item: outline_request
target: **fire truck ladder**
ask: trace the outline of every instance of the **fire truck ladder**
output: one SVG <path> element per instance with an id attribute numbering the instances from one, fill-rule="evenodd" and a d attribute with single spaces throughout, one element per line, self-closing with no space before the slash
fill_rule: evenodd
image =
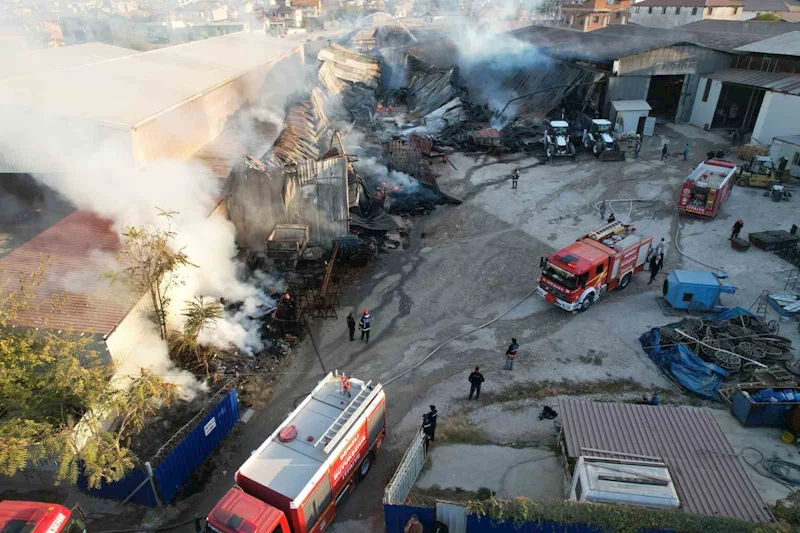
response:
<path id="1" fill-rule="evenodd" d="M 604 226 L 588 234 L 588 237 L 594 240 L 599 242 L 610 235 L 618 232 L 623 225 L 620 221 L 615 221 Z"/>
<path id="2" fill-rule="evenodd" d="M 344 435 L 345 429 L 349 427 L 351 420 L 363 411 L 365 402 L 372 392 L 371 381 L 363 385 L 359 393 L 355 396 L 347 407 L 334 421 L 325 433 L 315 442 L 314 447 L 316 447 L 321 443 L 325 444 L 323 451 L 328 454 Z"/>

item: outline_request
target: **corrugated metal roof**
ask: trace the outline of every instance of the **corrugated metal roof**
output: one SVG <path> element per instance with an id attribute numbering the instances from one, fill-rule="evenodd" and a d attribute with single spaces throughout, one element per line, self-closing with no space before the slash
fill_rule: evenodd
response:
<path id="1" fill-rule="evenodd" d="M 28 301 L 28 309 L 21 312 L 11 324 L 19 326 L 70 330 L 105 335 L 115 327 L 133 306 L 138 298 L 126 298 L 126 289 L 120 285 L 110 286 L 109 281 L 102 278 L 103 273 L 109 271 L 115 255 L 119 250 L 120 241 L 110 222 L 87 212 L 78 211 L 69 215 L 0 260 L 0 285 L 9 292 L 19 288 L 19 275 L 36 272 L 44 264 L 44 280 L 36 289 L 35 296 Z"/>
<path id="2" fill-rule="evenodd" d="M 757 53 L 796 56 L 800 56 L 800 31 L 792 31 L 737 48 L 738 51 Z"/>
<path id="3" fill-rule="evenodd" d="M 680 26 L 680 30 L 694 32 L 726 33 L 730 34 L 759 35 L 769 36 L 776 35 L 790 31 L 794 31 L 795 27 L 791 23 L 781 22 L 762 21 L 750 20 L 745 21 L 739 20 L 719 20 L 707 19 Z"/>
<path id="4" fill-rule="evenodd" d="M 61 71 L 46 72 L 0 82 L 0 104 L 9 104 L 56 114 L 129 127 L 200 94 L 209 89 L 301 49 L 298 43 L 249 32 L 242 32 L 126 56 L 71 68 L 67 76 Z"/>
<path id="5" fill-rule="evenodd" d="M 675 6 L 680 7 L 722 7 L 735 6 L 740 7 L 744 5 L 744 0 L 644 0 L 636 3 L 635 6 L 660 6 L 658 7 L 664 6 L 671 7 Z"/>
<path id="6" fill-rule="evenodd" d="M 778 92 L 796 95 L 800 95 L 800 75 L 737 69 L 727 69 L 706 75 L 709 78 L 729 83 L 761 88 L 773 91 Z"/>
<path id="7" fill-rule="evenodd" d="M 732 448 L 710 412 L 697 408 L 606 403 L 576 400 L 559 400 L 558 405 L 562 421 L 567 453 L 570 458 L 588 455 L 621 459 L 636 459 L 629 454 L 658 458 L 668 466 L 684 510 L 691 513 L 713 516 L 726 516 L 757 522 L 770 522 L 773 517 L 740 464 Z"/>
<path id="8" fill-rule="evenodd" d="M 129 49 L 97 42 L 55 48 L 28 50 L 23 52 L 7 53 L 0 54 L 0 80 L 2 80 L 41 73 L 59 71 L 75 67 L 112 59 L 138 54 L 136 50 Z"/>

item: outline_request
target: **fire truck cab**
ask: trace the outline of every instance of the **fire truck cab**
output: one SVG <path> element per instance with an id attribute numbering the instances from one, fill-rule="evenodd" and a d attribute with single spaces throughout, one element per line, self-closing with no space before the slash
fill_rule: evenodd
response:
<path id="1" fill-rule="evenodd" d="M 80 509 L 76 507 L 72 509 L 56 504 L 40 502 L 5 500 L 0 503 L 0 532 L 5 533 L 86 533 L 86 529 Z"/>
<path id="2" fill-rule="evenodd" d="M 652 241 L 652 236 L 640 236 L 632 225 L 614 222 L 580 238 L 575 242 L 560 250 L 548 258 L 541 258 L 542 273 L 537 292 L 548 301 L 568 311 L 585 311 L 599 298 L 604 290 L 623 289 L 629 284 L 633 276 L 643 270 Z"/>

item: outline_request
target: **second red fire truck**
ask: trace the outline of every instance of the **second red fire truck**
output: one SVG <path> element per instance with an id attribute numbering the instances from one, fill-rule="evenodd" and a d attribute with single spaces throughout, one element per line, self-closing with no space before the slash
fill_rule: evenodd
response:
<path id="1" fill-rule="evenodd" d="M 548 301 L 568 311 L 584 311 L 600 298 L 603 292 L 616 289 L 624 289 L 630 282 L 633 276 L 643 270 L 652 242 L 652 236 L 640 236 L 632 225 L 614 222 L 586 235 L 547 258 L 541 259 L 542 273 L 537 292 Z"/>
<path id="2" fill-rule="evenodd" d="M 273 433 L 235 473 L 236 484 L 207 516 L 207 526 L 212 531 L 222 533 L 320 533 L 332 523 L 337 507 L 368 472 L 385 438 L 385 395 L 381 386 L 331 373 L 326 376 Z"/>

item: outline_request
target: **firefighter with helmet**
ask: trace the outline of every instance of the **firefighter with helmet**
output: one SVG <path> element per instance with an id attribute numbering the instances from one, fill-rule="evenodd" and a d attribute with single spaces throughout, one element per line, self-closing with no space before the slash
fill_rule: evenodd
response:
<path id="1" fill-rule="evenodd" d="M 371 326 L 372 318 L 366 308 L 362 313 L 362 317 L 360 318 L 359 325 L 361 332 L 361 340 L 367 343 L 369 342 L 369 337 Z"/>

